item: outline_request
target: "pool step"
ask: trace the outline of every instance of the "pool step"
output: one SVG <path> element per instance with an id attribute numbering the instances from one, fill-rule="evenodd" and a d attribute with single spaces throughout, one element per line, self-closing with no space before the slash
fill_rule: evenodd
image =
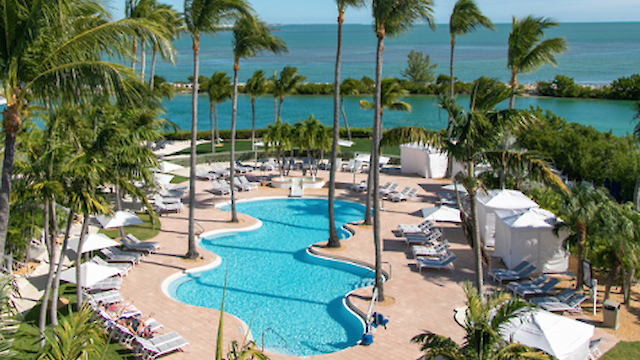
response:
<path id="1" fill-rule="evenodd" d="M 375 279 L 363 279 L 358 283 L 354 284 L 353 290 L 354 289 L 356 289 L 365 287 L 374 286 L 375 284 Z"/>

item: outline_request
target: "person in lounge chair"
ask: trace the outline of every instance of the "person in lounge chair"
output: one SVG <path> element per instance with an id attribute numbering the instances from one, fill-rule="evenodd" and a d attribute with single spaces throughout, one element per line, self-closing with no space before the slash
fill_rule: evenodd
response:
<path id="1" fill-rule="evenodd" d="M 98 307 L 102 310 L 114 320 L 121 318 L 124 314 L 128 312 L 132 313 L 139 312 L 133 305 L 126 303 L 122 302 L 118 302 L 108 305 L 99 305 Z"/>
<path id="2" fill-rule="evenodd" d="M 118 324 L 126 328 L 133 334 L 140 337 L 146 338 L 150 338 L 153 334 L 152 327 L 147 322 L 153 314 L 149 314 L 151 315 L 146 317 L 136 316 L 132 317 L 118 320 Z"/>

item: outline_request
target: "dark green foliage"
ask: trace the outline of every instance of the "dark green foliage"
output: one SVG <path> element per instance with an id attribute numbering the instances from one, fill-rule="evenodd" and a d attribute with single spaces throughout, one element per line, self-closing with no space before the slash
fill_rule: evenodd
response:
<path id="1" fill-rule="evenodd" d="M 302 95 L 328 95 L 333 94 L 333 89 L 334 87 L 332 83 L 307 83 L 297 86 L 296 93 Z"/>
<path id="2" fill-rule="evenodd" d="M 640 100 L 640 75 L 634 74 L 628 78 L 622 77 L 612 82 L 611 87 L 611 94 L 610 98 L 614 99 L 627 100 Z"/>
<path id="3" fill-rule="evenodd" d="M 615 180 L 620 183 L 620 193 L 617 200 L 630 199 L 638 176 L 640 172 L 640 149 L 632 136 L 620 137 L 615 136 L 610 133 L 600 133 L 592 127 L 574 123 L 570 123 L 548 111 L 544 111 L 538 108 L 532 112 L 542 121 L 525 132 L 518 134 L 518 142 L 526 149 L 537 152 L 550 159 L 554 162 L 555 166 L 571 179 L 581 179 L 587 181 L 593 181 L 596 186 L 604 186 Z"/>
<path id="4" fill-rule="evenodd" d="M 176 132 L 164 133 L 163 136 L 166 140 L 189 140 L 192 132 L 184 130 Z M 357 138 L 369 138 L 372 134 L 372 128 L 350 128 L 352 137 Z M 240 130 L 236 130 L 236 139 L 251 139 L 251 129 L 242 129 Z M 198 139 L 210 140 L 211 136 L 210 131 L 207 130 L 203 131 L 198 131 Z M 220 130 L 220 137 L 223 139 L 230 139 L 230 130 Z M 266 129 L 256 129 L 256 138 L 262 138 Z M 345 128 L 340 128 L 340 138 L 346 138 L 347 133 Z"/>
<path id="5" fill-rule="evenodd" d="M 593 98 L 617 100 L 640 100 L 640 75 L 636 74 L 627 77 L 622 77 L 613 81 L 610 85 L 601 87 L 587 86 L 576 85 L 573 79 L 563 75 L 556 75 L 553 81 L 549 82 L 541 81 L 537 83 L 539 94 L 545 96 L 583 98 Z"/>
<path id="6" fill-rule="evenodd" d="M 416 52 L 412 50 L 407 57 L 407 68 L 401 71 L 401 75 L 409 80 L 410 82 L 420 84 L 426 84 L 434 81 L 435 68 L 437 68 L 438 64 L 431 64 L 429 55 L 425 55 L 421 52 Z"/>

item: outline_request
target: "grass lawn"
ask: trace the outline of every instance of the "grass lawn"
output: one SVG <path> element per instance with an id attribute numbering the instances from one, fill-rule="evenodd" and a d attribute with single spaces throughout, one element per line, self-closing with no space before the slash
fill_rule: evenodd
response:
<path id="1" fill-rule="evenodd" d="M 621 341 L 612 349 L 603 355 L 600 359 L 605 360 L 636 359 L 640 359 L 640 342 L 627 342 Z"/>
<path id="2" fill-rule="evenodd" d="M 136 214 L 145 222 L 143 224 L 123 227 L 125 234 L 130 233 L 137 237 L 138 239 L 142 240 L 146 240 L 152 238 L 158 234 L 160 230 L 160 226 L 159 224 L 154 228 L 150 221 L 150 217 L 147 213 Z M 121 237 L 117 228 L 108 230 L 102 229 L 98 232 L 108 236 L 111 238 L 117 238 Z"/>
<path id="3" fill-rule="evenodd" d="M 169 182 L 173 184 L 178 184 L 183 182 L 191 180 L 187 177 L 182 176 L 178 175 L 175 175 L 173 179 Z"/>
<path id="4" fill-rule="evenodd" d="M 341 147 L 341 151 L 346 152 L 371 153 L 371 139 L 353 139 L 354 143 L 353 147 Z M 236 140 L 236 151 L 251 151 L 251 142 L 246 140 Z M 196 149 L 197 154 L 207 154 L 211 153 L 211 143 L 207 142 L 198 145 Z M 400 156 L 400 151 L 399 147 L 394 147 L 390 148 L 386 147 L 382 149 L 382 154 L 396 156 Z M 220 152 L 222 153 L 230 151 L 230 141 L 225 141 L 222 146 L 216 148 L 216 152 Z M 186 154 L 190 154 L 190 149 L 186 148 L 171 155 Z M 325 153 L 325 158 L 329 154 Z"/>
<path id="5" fill-rule="evenodd" d="M 39 349 L 39 342 L 38 319 L 41 305 L 39 302 L 26 316 L 25 320 L 21 323 L 15 338 L 13 349 L 19 353 L 14 359 L 34 359 L 38 353 Z M 104 360 L 112 360 L 135 359 L 130 350 L 116 342 L 109 344 Z M 76 297 L 75 293 L 76 289 L 75 285 L 65 283 L 61 283 L 59 290 L 60 297 L 68 299 L 70 306 L 75 310 L 76 302 Z M 58 309 L 59 318 L 69 316 L 69 306 L 64 306 Z M 52 330 L 48 327 L 47 332 Z M 49 318 L 49 314 L 47 314 L 47 321 Z"/>

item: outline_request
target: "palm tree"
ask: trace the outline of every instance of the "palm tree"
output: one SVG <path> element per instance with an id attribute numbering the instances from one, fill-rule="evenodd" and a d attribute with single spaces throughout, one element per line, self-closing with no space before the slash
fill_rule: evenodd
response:
<path id="1" fill-rule="evenodd" d="M 455 94 L 454 85 L 455 81 L 454 72 L 454 56 L 455 38 L 459 35 L 464 35 L 474 31 L 480 26 L 491 30 L 495 30 L 495 25 L 486 17 L 482 14 L 474 0 L 458 0 L 455 4 L 450 18 L 449 27 L 449 31 L 451 39 L 450 66 L 450 87 L 449 96 L 453 98 Z"/>
<path id="2" fill-rule="evenodd" d="M 382 81 L 381 87 L 380 110 L 380 123 L 385 109 L 393 111 L 402 111 L 409 112 L 413 109 L 408 103 L 397 100 L 407 95 L 408 91 L 402 88 L 396 79 L 391 78 L 387 78 Z M 366 200 L 366 207 L 364 223 L 368 225 L 372 223 L 371 207 L 373 194 L 371 189 L 373 172 L 371 170 L 368 177 L 369 191 L 367 191 Z M 363 99 L 359 102 L 361 109 L 373 109 L 375 106 L 368 101 Z M 370 164 L 375 164 L 372 158 Z"/>
<path id="3" fill-rule="evenodd" d="M 251 136 L 252 150 L 255 150 L 255 101 L 256 97 L 260 97 L 266 93 L 268 89 L 268 84 L 265 75 L 264 71 L 260 70 L 256 70 L 250 79 L 248 79 L 246 83 L 245 88 L 246 93 L 251 94 L 252 119 L 251 132 Z"/>
<path id="4" fill-rule="evenodd" d="M 288 51 L 284 42 L 278 37 L 272 35 L 268 25 L 254 16 L 245 14 L 239 17 L 235 22 L 233 29 L 234 78 L 233 81 L 232 104 L 230 163 L 231 201 L 232 216 L 231 222 L 238 222 L 235 204 L 235 190 L 233 185 L 235 173 L 235 139 L 236 127 L 238 74 L 240 67 L 239 61 L 243 58 L 256 57 L 262 52 L 266 50 L 276 54 Z"/>
<path id="5" fill-rule="evenodd" d="M 284 152 L 290 149 L 292 145 L 291 135 L 292 131 L 290 124 L 288 122 L 282 123 L 280 119 L 278 118 L 275 124 L 268 124 L 267 128 L 263 136 L 266 152 L 270 152 L 271 150 L 275 150 L 277 159 L 279 164 L 279 169 L 281 178 L 284 174 L 284 162 L 281 157 L 281 153 L 284 157 Z"/>
<path id="6" fill-rule="evenodd" d="M 186 257 L 190 259 L 195 259 L 199 255 L 196 248 L 195 233 L 195 220 L 194 222 L 195 208 L 196 160 L 197 156 L 196 152 L 197 134 L 197 112 L 199 65 L 200 38 L 202 34 L 215 34 L 225 29 L 221 26 L 224 21 L 230 20 L 235 17 L 239 13 L 247 13 L 251 11 L 249 4 L 243 0 L 185 0 L 184 9 L 184 14 L 186 27 L 192 38 L 193 61 L 194 67 L 193 73 L 192 104 L 191 139 L 190 168 L 189 213 L 189 221 L 188 250 Z"/>
<path id="7" fill-rule="evenodd" d="M 275 72 L 271 79 L 272 85 L 272 91 L 274 98 L 277 97 L 279 101 L 277 114 L 277 118 L 281 118 L 281 114 L 282 104 L 286 95 L 293 93 L 301 83 L 302 84 L 307 78 L 298 74 L 296 67 L 286 66 L 280 73 L 279 77 L 277 77 Z"/>
<path id="8" fill-rule="evenodd" d="M 545 64 L 556 65 L 556 55 L 563 53 L 567 48 L 566 38 L 560 37 L 542 40 L 545 30 L 560 25 L 551 19 L 541 17 L 530 16 L 520 20 L 514 17 L 512 21 L 512 30 L 509 36 L 508 45 L 508 67 L 511 72 L 511 78 L 510 83 L 512 94 L 509 103 L 509 108 L 513 109 L 515 105 L 515 97 L 518 85 L 517 75 L 521 73 L 530 73 L 536 70 Z"/>
<path id="9" fill-rule="evenodd" d="M 210 105 L 211 144 L 213 154 L 215 151 L 215 146 L 217 143 L 219 136 L 218 127 L 217 104 L 231 98 L 233 90 L 230 76 L 229 78 L 225 72 L 216 72 L 207 80 L 204 90 L 208 93 Z M 214 125 L 214 115 L 215 117 L 215 128 Z"/>
<path id="10" fill-rule="evenodd" d="M 364 0 L 336 0 L 338 11 L 337 46 L 334 79 L 334 101 L 333 124 L 333 137 L 330 160 L 330 171 L 328 201 L 329 231 L 329 237 L 327 247 L 334 248 L 340 247 L 340 242 L 335 225 L 335 208 L 334 204 L 335 198 L 335 184 L 336 170 L 335 163 L 337 159 L 339 134 L 339 109 L 342 102 L 340 82 L 340 75 L 342 51 L 342 28 L 344 21 L 344 14 L 347 6 L 360 7 L 364 6 Z M 347 125 L 347 130 L 349 137 L 351 141 L 351 136 Z M 346 117 L 344 117 L 344 108 L 343 115 L 346 125 Z"/>
<path id="11" fill-rule="evenodd" d="M 351 78 L 347 78 L 342 84 L 340 88 L 340 106 L 343 119 L 347 133 L 348 140 L 351 142 L 352 138 L 346 114 L 344 107 L 344 97 L 347 96 L 359 95 L 360 94 L 358 81 Z"/>
<path id="12" fill-rule="evenodd" d="M 7 103 L 3 113 L 3 129 L 5 133 L 5 146 L 0 193 L 0 249 L 4 251 L 9 213 L 10 186 L 15 150 L 16 135 L 20 130 L 24 114 L 30 103 L 35 102 L 54 108 L 64 101 L 84 102 L 91 99 L 97 89 L 107 96 L 139 102 L 141 98 L 125 83 L 124 79 L 136 77 L 135 73 L 123 66 L 103 61 L 105 57 L 117 58 L 125 52 L 123 43 L 128 46 L 127 39 L 137 35 L 155 39 L 161 48 L 170 48 L 171 44 L 155 26 L 133 19 L 124 19 L 114 22 L 108 22 L 107 11 L 98 4 L 94 4 L 94 13 L 87 15 L 85 7 L 72 6 L 74 0 L 62 0 L 43 7 L 38 1 L 3 0 L 3 9 L 20 9 L 22 16 L 10 11 L 1 11 L 0 32 L 5 35 L 1 37 L 0 65 L 0 76 Z"/>
<path id="13" fill-rule="evenodd" d="M 469 113 L 465 112 L 462 106 L 446 95 L 441 98 L 441 107 L 445 109 L 452 120 L 446 132 L 439 132 L 412 127 L 400 127 L 386 132 L 381 142 L 382 146 L 393 146 L 408 142 L 424 142 L 440 149 L 456 160 L 466 165 L 466 170 L 455 175 L 457 182 L 462 183 L 469 193 L 470 212 L 461 211 L 463 230 L 474 252 L 475 262 L 476 287 L 482 294 L 483 278 L 483 260 L 488 258 L 482 254 L 483 249 L 479 232 L 476 198 L 477 192 L 481 186 L 475 174 L 475 167 L 478 163 L 497 158 L 502 159 L 512 167 L 527 167 L 530 178 L 544 181 L 565 190 L 564 184 L 544 161 L 537 158 L 520 156 L 522 155 L 498 148 L 503 132 L 524 128 L 533 120 L 528 112 L 517 110 L 495 110 L 495 106 L 509 97 L 509 92 L 497 90 L 499 84 L 497 80 L 482 77 L 474 82 L 470 98 Z"/>
<path id="14" fill-rule="evenodd" d="M 317 173 L 316 161 L 320 156 L 323 151 L 328 150 L 331 143 L 331 139 L 328 132 L 328 128 L 326 127 L 312 115 L 308 119 L 295 124 L 293 131 L 297 146 L 301 149 L 306 149 L 307 157 L 308 158 L 311 172 L 314 177 Z"/>
<path id="15" fill-rule="evenodd" d="M 16 319 L 17 310 L 12 299 L 19 295 L 17 285 L 12 275 L 2 274 L 0 277 L 0 357 L 5 358 L 13 358 L 16 354 L 12 347 L 14 339 L 15 327 L 18 323 Z"/>
<path id="16" fill-rule="evenodd" d="M 529 310 L 529 305 L 518 298 L 510 299 L 507 294 L 495 293 L 485 300 L 483 295 L 471 286 L 470 282 L 464 282 L 464 289 L 467 299 L 467 310 L 463 327 L 465 331 L 464 343 L 461 347 L 452 339 L 427 331 L 412 338 L 411 342 L 420 344 L 423 352 L 422 360 L 428 360 L 440 357 L 452 360 L 496 360 L 519 359 L 553 359 L 549 355 L 542 351 L 528 347 L 519 343 L 515 343 L 503 339 L 503 332 L 510 326 L 511 322 L 516 321 Z"/>
<path id="17" fill-rule="evenodd" d="M 155 7 L 160 11 L 160 18 L 156 21 L 161 24 L 162 29 L 166 32 L 166 37 L 171 40 L 175 40 L 180 32 L 183 31 L 183 19 L 182 14 L 173 9 L 171 5 L 154 3 Z M 159 50 L 162 50 L 155 41 L 151 38 L 152 48 L 152 59 L 150 73 L 149 87 L 151 92 L 153 92 L 156 85 L 155 67 Z M 170 54 L 166 54 L 163 50 L 159 53 L 164 60 L 172 62 Z"/>
<path id="18" fill-rule="evenodd" d="M 380 211 L 378 202 L 379 192 L 379 144 L 382 131 L 381 116 L 382 112 L 381 93 L 384 40 L 387 35 L 392 37 L 401 34 L 410 28 L 418 21 L 426 21 L 432 29 L 435 26 L 431 0 L 372 0 L 372 15 L 374 19 L 374 29 L 377 39 L 374 99 L 374 112 L 371 157 L 372 186 L 369 186 L 369 193 L 373 192 L 372 198 L 373 204 L 373 231 L 376 257 L 375 261 L 376 275 L 375 286 L 380 300 L 384 300 L 384 295 L 381 272 Z"/>

